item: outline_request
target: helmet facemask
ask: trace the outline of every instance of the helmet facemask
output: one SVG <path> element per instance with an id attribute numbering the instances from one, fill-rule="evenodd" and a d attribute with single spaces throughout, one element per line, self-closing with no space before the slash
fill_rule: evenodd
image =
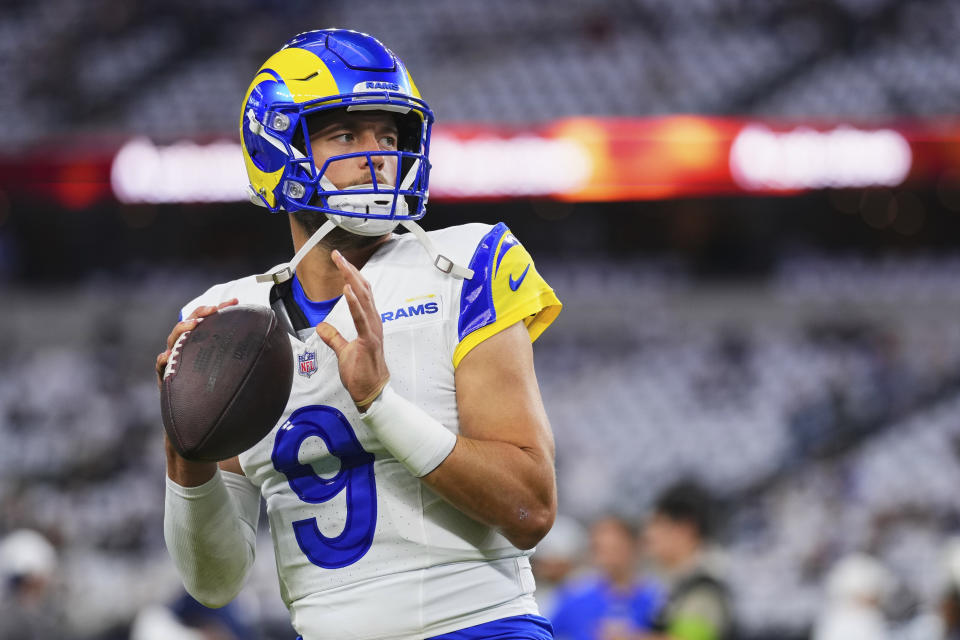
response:
<path id="1" fill-rule="evenodd" d="M 268 147 L 265 152 L 284 156 L 284 170 L 274 193 L 276 205 L 271 207 L 264 193 L 255 193 L 255 202 L 275 211 L 311 210 L 325 213 L 339 225 L 361 235 L 380 235 L 387 233 L 403 220 L 417 220 L 424 215 L 428 196 L 429 160 L 429 141 L 433 115 L 425 103 L 408 95 L 357 93 L 325 98 L 305 103 L 276 104 L 257 121 L 253 109 L 249 110 L 244 133 L 248 140 L 258 138 L 255 145 L 248 142 L 248 149 Z M 349 112 L 384 112 L 393 115 L 398 128 L 398 146 L 396 150 L 365 151 L 331 156 L 321 163 L 316 162 L 310 142 L 311 133 L 334 113 L 342 110 Z M 339 188 L 327 177 L 328 169 L 336 162 L 349 161 L 359 157 L 367 157 L 371 180 L 365 184 Z M 376 176 L 374 169 L 376 157 L 396 157 L 397 171 L 383 180 Z"/>
<path id="2" fill-rule="evenodd" d="M 292 140 L 292 146 L 303 155 L 292 172 L 295 176 L 285 188 L 290 212 L 296 202 L 298 210 L 322 212 L 340 227 L 358 235 L 380 236 L 393 230 L 400 221 L 417 219 L 423 215 L 426 202 L 426 183 L 429 165 L 421 142 L 427 140 L 420 114 L 368 109 L 363 111 L 391 116 L 397 128 L 397 150 L 367 151 L 333 155 L 318 163 L 310 139 L 335 120 L 345 110 L 341 108 L 313 112 L 300 119 L 300 125 Z M 337 163 L 354 162 L 365 157 L 369 178 L 336 186 L 329 176 Z M 395 160 L 386 164 L 395 166 L 382 171 L 375 166 L 382 160 Z"/>

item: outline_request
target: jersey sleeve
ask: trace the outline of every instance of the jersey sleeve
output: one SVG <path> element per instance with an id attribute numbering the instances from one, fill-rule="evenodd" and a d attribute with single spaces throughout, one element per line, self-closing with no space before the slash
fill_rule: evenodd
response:
<path id="1" fill-rule="evenodd" d="M 503 223 L 499 223 L 488 231 L 477 246 L 469 266 L 474 272 L 473 278 L 464 282 L 460 297 L 458 323 L 458 342 L 454 350 L 453 363 L 455 368 L 467 353 L 486 339 L 521 320 L 525 323 L 532 341 L 536 340 L 558 315 L 562 305 L 553 290 L 537 271 L 530 255 Z"/>

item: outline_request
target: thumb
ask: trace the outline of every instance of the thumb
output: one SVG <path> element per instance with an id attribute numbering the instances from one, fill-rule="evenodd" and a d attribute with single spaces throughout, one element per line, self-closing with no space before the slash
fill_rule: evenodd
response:
<path id="1" fill-rule="evenodd" d="M 334 351 L 338 358 L 342 350 L 348 343 L 337 330 L 331 325 L 325 322 L 321 322 L 316 327 L 316 332 L 323 342 Z"/>

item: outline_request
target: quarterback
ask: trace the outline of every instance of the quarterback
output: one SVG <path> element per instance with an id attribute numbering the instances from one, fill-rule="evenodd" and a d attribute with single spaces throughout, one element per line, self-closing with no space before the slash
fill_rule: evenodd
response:
<path id="1" fill-rule="evenodd" d="M 283 416 L 263 440 L 237 457 L 215 464 L 186 461 L 168 445 L 164 531 L 168 550 L 189 593 L 208 606 L 222 606 L 236 596 L 251 568 L 261 495 L 265 501 L 283 598 L 302 639 L 552 639 L 550 624 L 538 613 L 528 555 L 552 525 L 556 509 L 553 438 L 535 377 L 531 344 L 556 317 L 561 305 L 524 248 L 505 225 L 466 224 L 427 233 L 415 221 L 424 215 L 428 194 L 430 132 L 435 117 L 400 60 L 371 35 L 332 29 L 300 33 L 261 66 L 243 100 L 240 131 L 252 202 L 288 216 L 296 255 L 268 272 L 215 286 L 184 306 L 156 367 L 161 375 L 177 338 L 219 309 L 237 303 L 270 306 L 287 329 L 293 349 L 294 382 Z"/>

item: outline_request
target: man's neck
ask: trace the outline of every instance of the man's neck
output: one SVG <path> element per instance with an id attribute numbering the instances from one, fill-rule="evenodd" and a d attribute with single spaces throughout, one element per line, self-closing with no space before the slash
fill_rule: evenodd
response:
<path id="1" fill-rule="evenodd" d="M 296 268 L 297 277 L 307 297 L 315 301 L 323 301 L 342 295 L 345 281 L 331 258 L 332 249 L 336 248 L 322 242 L 307 254 Z M 362 268 L 384 242 L 390 238 L 390 234 L 386 234 L 371 245 L 363 248 L 339 249 L 343 256 L 358 269 Z M 311 237 L 297 222 L 291 219 L 291 229 L 295 252 Z"/>

